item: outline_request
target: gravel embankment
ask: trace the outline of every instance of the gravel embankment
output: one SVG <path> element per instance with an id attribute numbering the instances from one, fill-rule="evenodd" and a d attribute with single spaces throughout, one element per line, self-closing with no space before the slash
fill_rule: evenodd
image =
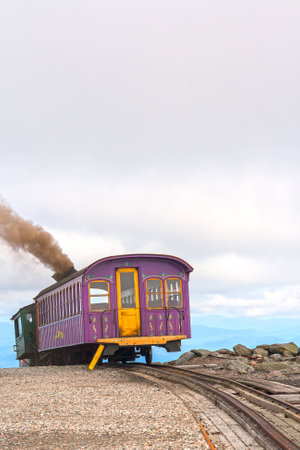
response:
<path id="1" fill-rule="evenodd" d="M 108 448 L 137 448 L 191 449 L 200 448 L 204 442 L 198 425 L 178 398 L 158 385 L 115 368 L 97 367 L 92 373 L 84 366 L 59 367 L 51 366 L 16 369 L 0 369 L 0 449 L 38 448 L 42 449 L 73 448 L 87 448 L 91 449 Z"/>

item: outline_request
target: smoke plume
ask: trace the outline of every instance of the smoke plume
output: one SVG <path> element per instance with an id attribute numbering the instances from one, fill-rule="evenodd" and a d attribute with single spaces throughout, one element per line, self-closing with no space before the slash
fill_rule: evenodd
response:
<path id="1" fill-rule="evenodd" d="M 66 254 L 64 254 L 58 244 L 50 233 L 44 230 L 41 226 L 33 224 L 30 220 L 25 220 L 14 211 L 0 197 L 0 236 L 15 250 L 21 249 L 32 254 L 42 262 L 46 266 L 52 268 L 57 274 L 64 274 L 73 268 L 73 263 Z"/>

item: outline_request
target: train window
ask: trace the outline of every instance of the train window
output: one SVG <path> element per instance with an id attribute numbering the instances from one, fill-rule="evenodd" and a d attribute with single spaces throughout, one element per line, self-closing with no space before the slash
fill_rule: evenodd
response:
<path id="1" fill-rule="evenodd" d="M 176 307 L 177 308 L 181 308 L 182 306 L 182 295 L 181 280 L 178 278 L 170 278 L 166 280 L 166 303 L 168 308 Z"/>
<path id="2" fill-rule="evenodd" d="M 18 337 L 22 335 L 22 326 L 21 317 L 17 317 L 19 318 L 15 320 L 15 331 L 16 337 Z"/>
<path id="3" fill-rule="evenodd" d="M 60 291 L 60 316 L 62 321 L 64 318 L 64 311 L 63 296 L 63 291 Z"/>
<path id="4" fill-rule="evenodd" d="M 70 312 L 70 316 L 74 315 L 73 314 L 73 298 L 72 287 L 70 287 L 69 290 L 69 302 Z"/>
<path id="5" fill-rule="evenodd" d="M 57 303 L 57 299 L 56 292 L 53 296 L 54 306 L 54 320 L 55 322 L 58 321 L 58 312 Z"/>
<path id="6" fill-rule="evenodd" d="M 159 279 L 148 279 L 146 282 L 146 288 L 147 304 L 148 308 L 162 308 L 163 306 L 162 284 L 162 281 Z"/>
<path id="7" fill-rule="evenodd" d="M 64 288 L 63 293 L 63 297 L 64 313 L 64 318 L 68 317 L 67 316 L 67 304 L 66 295 L 66 291 Z"/>
<path id="8" fill-rule="evenodd" d="M 80 283 L 77 283 L 77 301 L 78 313 L 82 312 L 81 311 L 81 305 L 80 290 Z"/>
<path id="9" fill-rule="evenodd" d="M 135 288 L 134 277 L 134 272 L 120 272 L 121 295 L 121 307 L 124 308 L 136 308 Z"/>
<path id="10" fill-rule="evenodd" d="M 42 302 L 41 300 L 38 304 L 39 320 L 39 326 L 43 325 L 42 324 Z"/>
<path id="11" fill-rule="evenodd" d="M 63 290 L 61 291 L 62 305 L 62 319 L 65 319 L 65 290 Z"/>
<path id="12" fill-rule="evenodd" d="M 105 281 L 94 281 L 89 283 L 89 291 L 90 307 L 90 311 L 98 311 L 105 310 L 109 309 L 109 283 Z"/>
<path id="13" fill-rule="evenodd" d="M 67 289 L 65 289 L 63 290 L 64 312 L 64 318 L 67 318 L 68 316 L 68 307 L 67 300 L 68 302 L 67 297 Z"/>
<path id="14" fill-rule="evenodd" d="M 52 309 L 51 301 L 51 297 L 49 297 L 51 296 L 47 297 L 48 306 L 49 310 L 49 319 L 50 323 L 53 322 Z"/>
<path id="15" fill-rule="evenodd" d="M 26 313 L 26 321 L 30 323 L 32 323 L 33 318 L 32 320 L 32 314 L 30 313 Z"/>
<path id="16" fill-rule="evenodd" d="M 44 324 L 45 324 L 49 323 L 49 319 L 48 304 L 47 298 L 44 298 L 43 302 L 44 316 Z"/>
<path id="17" fill-rule="evenodd" d="M 74 283 L 73 288 L 73 311 L 75 316 L 78 313 L 77 308 L 77 301 L 76 290 L 76 286 Z"/>
<path id="18" fill-rule="evenodd" d="M 42 325 L 45 325 L 45 303 L 44 299 L 42 299 L 41 304 L 41 309 L 42 321 Z"/>
<path id="19" fill-rule="evenodd" d="M 58 312 L 58 320 L 61 320 L 62 316 L 61 318 L 61 299 L 60 292 L 57 292 L 57 296 Z"/>
<path id="20" fill-rule="evenodd" d="M 45 324 L 49 323 L 50 319 L 50 310 L 49 297 L 46 297 L 44 300 L 44 313 L 45 317 L 44 320 L 44 324 Z"/>
<path id="21" fill-rule="evenodd" d="M 49 298 L 51 307 L 52 321 L 53 322 L 55 322 L 55 309 L 54 298 L 52 294 Z"/>

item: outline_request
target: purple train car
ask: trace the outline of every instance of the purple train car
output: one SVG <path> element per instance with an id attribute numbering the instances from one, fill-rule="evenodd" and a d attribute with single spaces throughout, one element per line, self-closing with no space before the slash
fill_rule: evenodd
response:
<path id="1" fill-rule="evenodd" d="M 111 361 L 134 361 L 137 355 L 145 355 L 147 363 L 151 363 L 152 356 L 151 345 L 165 347 L 168 352 L 179 351 L 182 339 L 190 338 L 190 314 L 188 285 L 189 281 L 189 274 L 193 269 L 188 263 L 174 256 L 149 254 L 133 254 L 109 257 L 98 260 L 82 270 L 75 272 L 40 292 L 35 299 L 37 315 L 37 347 L 41 359 L 46 355 L 51 360 L 47 363 L 60 363 L 63 357 L 67 363 L 92 361 L 89 366 L 92 371 L 99 358 Z"/>

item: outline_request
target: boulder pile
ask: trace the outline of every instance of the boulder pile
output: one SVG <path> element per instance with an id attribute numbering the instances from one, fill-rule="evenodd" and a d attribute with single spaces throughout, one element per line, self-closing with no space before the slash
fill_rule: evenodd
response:
<path id="1" fill-rule="evenodd" d="M 291 342 L 282 344 L 260 345 L 252 349 L 240 344 L 233 347 L 233 351 L 226 349 L 222 349 L 215 351 L 211 351 L 203 349 L 194 349 L 182 354 L 173 364 L 177 365 L 194 364 L 198 364 L 206 368 L 217 370 L 227 370 L 242 374 L 258 372 L 271 372 L 275 374 L 285 372 L 300 372 L 300 349 L 295 343 Z"/>

